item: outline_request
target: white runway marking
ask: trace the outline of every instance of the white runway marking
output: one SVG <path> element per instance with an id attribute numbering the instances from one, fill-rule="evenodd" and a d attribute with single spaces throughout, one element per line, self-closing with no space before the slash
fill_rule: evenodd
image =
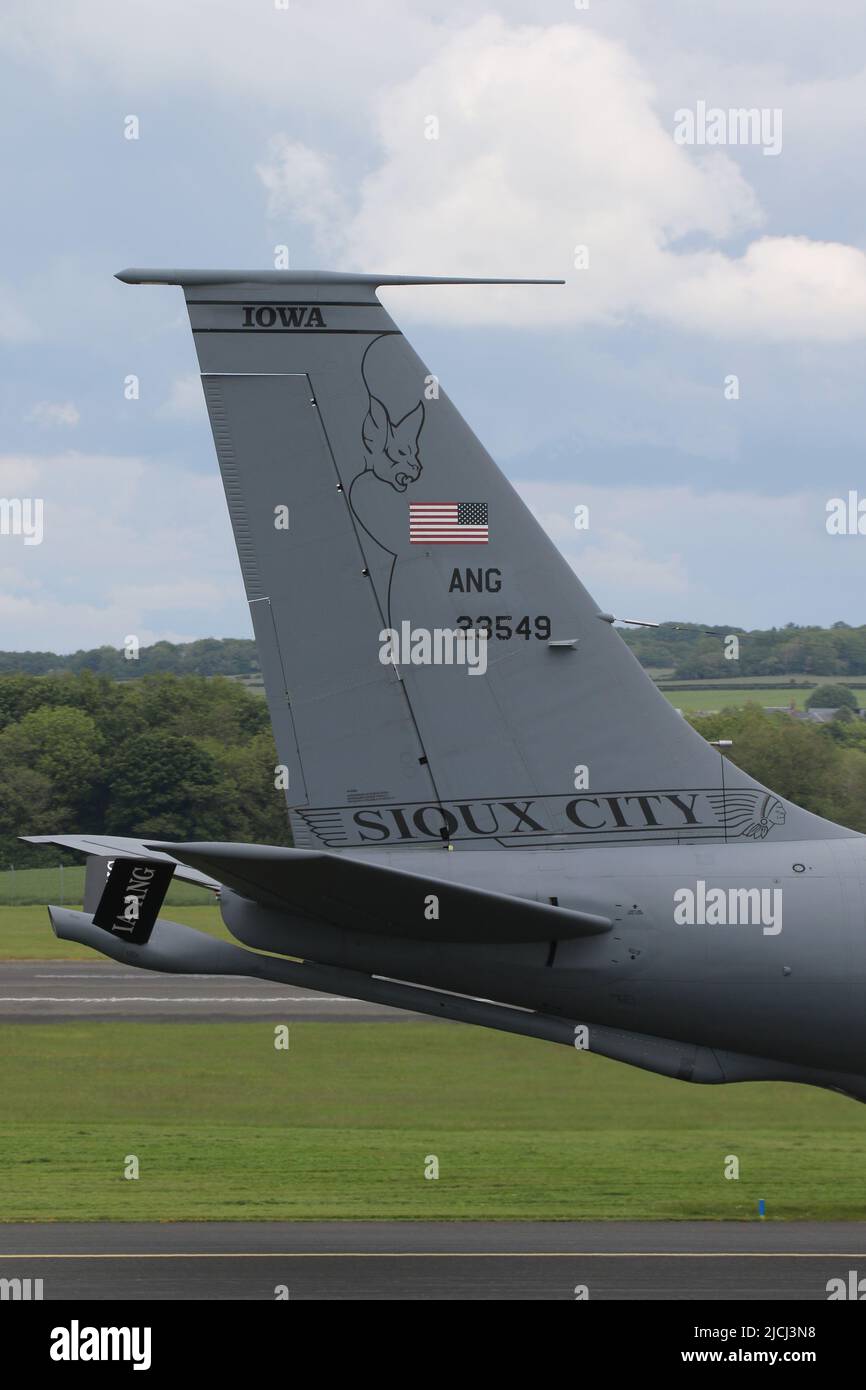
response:
<path id="1" fill-rule="evenodd" d="M 93 974 L 79 973 L 73 969 L 67 972 L 54 974 L 38 973 L 35 978 L 44 979 L 67 980 L 123 980 L 132 981 L 141 972 L 109 973 L 99 970 Z M 223 976 L 209 974 L 205 975 L 188 972 L 184 972 L 187 978 L 198 980 L 210 980 L 227 978 Z"/>
<path id="2" fill-rule="evenodd" d="M 249 1003 L 263 1005 L 286 1002 L 318 1005 L 324 1003 L 354 1003 L 359 1002 L 340 997 L 280 996 L 140 996 L 127 995 L 102 997 L 88 996 L 59 996 L 39 995 L 35 996 L 0 996 L 0 1003 L 10 1002 L 19 1003 L 65 1003 L 110 1004 L 135 1002 L 152 1003 Z"/>
<path id="3" fill-rule="evenodd" d="M 345 1251 L 162 1252 L 106 1253 L 38 1253 L 0 1254 L 2 1260 L 103 1260 L 282 1259 L 574 1259 L 761 1259 L 838 1259 L 863 1258 L 847 1252 L 807 1252 L 705 1251 L 699 1252 L 609 1251 Z"/>

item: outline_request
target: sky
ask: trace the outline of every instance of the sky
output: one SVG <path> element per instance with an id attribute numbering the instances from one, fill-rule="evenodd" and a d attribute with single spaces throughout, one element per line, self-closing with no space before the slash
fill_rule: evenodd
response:
<path id="1" fill-rule="evenodd" d="M 866 12 L 860 0 L 658 0 L 507 0 L 497 5 L 386 0 L 156 0 L 129 6 L 110 0 L 6 0 L 0 36 L 0 124 L 5 192 L 0 273 L 0 498 L 43 501 L 42 542 L 0 524 L 0 649 L 68 651 L 105 644 L 252 635 L 180 289 L 123 285 L 112 276 L 125 266 L 273 267 L 277 248 L 287 247 L 290 266 L 406 274 L 563 277 L 564 287 L 387 289 L 381 299 L 600 604 L 617 615 L 752 627 L 865 621 L 866 534 L 828 535 L 827 507 L 833 498 L 865 502 L 866 241 L 863 148 L 866 131 Z M 589 506 L 589 529 L 574 530 L 576 505 Z M 124 381 L 137 376 L 139 399 L 126 399 Z M 729 113 L 755 110 L 754 125 Z"/>

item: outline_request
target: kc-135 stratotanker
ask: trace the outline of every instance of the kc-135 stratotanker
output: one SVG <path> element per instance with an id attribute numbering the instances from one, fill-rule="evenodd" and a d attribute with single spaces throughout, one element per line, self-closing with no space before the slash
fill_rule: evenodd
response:
<path id="1" fill-rule="evenodd" d="M 689 1082 L 781 1080 L 819 1085 L 866 1100 L 866 837 L 805 811 L 759 784 L 698 735 L 661 694 L 407 342 L 376 294 L 381 286 L 514 282 L 294 271 L 124 270 L 126 284 L 181 285 L 185 294 L 287 796 L 292 848 L 232 843 L 177 843 L 89 834 L 26 837 L 74 848 L 90 856 L 85 912 L 50 908 L 54 931 L 126 964 L 159 971 L 222 973 L 284 982 L 568 1044 Z M 171 874 L 217 888 L 223 917 L 238 946 L 158 916 Z"/>

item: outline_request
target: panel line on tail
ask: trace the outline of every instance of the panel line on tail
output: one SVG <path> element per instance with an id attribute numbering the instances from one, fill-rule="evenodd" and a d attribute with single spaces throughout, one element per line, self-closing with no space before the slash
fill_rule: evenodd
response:
<path id="1" fill-rule="evenodd" d="M 324 418 L 311 381 L 310 386 L 313 401 L 319 417 L 319 421 L 332 463 L 337 484 L 341 495 L 345 500 L 348 513 L 360 554 L 363 560 L 365 572 L 369 573 L 369 562 L 360 533 L 364 529 L 351 504 L 351 488 L 347 491 L 343 485 L 337 460 Z M 427 772 L 432 789 L 433 799 L 441 809 L 443 800 L 436 782 L 435 774 L 406 685 L 397 667 L 391 664 L 401 692 L 411 724 L 417 737 L 421 752 L 418 762 Z M 375 585 L 370 585 L 380 620 L 381 630 L 390 627 L 390 580 L 387 601 L 389 610 L 387 614 L 383 611 L 382 603 Z M 376 337 L 385 336 L 377 333 Z"/>
<path id="2" fill-rule="evenodd" d="M 248 599 L 264 597 L 264 589 L 244 495 L 241 474 L 226 410 L 216 380 L 202 374 L 202 385 L 210 417 L 218 464 L 222 476 L 227 505 L 235 537 L 237 550 Z"/>

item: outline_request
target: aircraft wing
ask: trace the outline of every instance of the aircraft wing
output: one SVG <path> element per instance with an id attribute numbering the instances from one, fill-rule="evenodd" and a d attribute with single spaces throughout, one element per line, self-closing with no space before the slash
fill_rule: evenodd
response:
<path id="1" fill-rule="evenodd" d="M 156 850 L 200 871 L 262 906 L 328 921 L 358 931 L 410 939 L 457 943 L 510 943 L 580 938 L 609 931 L 611 919 L 588 911 L 576 911 L 423 874 L 408 872 L 378 863 L 321 851 L 227 843 L 172 843 L 155 841 L 146 843 L 146 855 Z M 428 899 L 437 898 L 436 915 L 430 916 Z"/>
<path id="2" fill-rule="evenodd" d="M 94 834 L 62 834 L 58 835 L 31 835 L 18 837 L 24 841 L 33 844 L 51 844 L 90 856 L 109 857 L 118 856 L 175 863 L 175 877 L 216 891 L 220 886 L 219 881 L 198 869 L 175 860 L 169 849 L 155 853 L 139 838 Z"/>

